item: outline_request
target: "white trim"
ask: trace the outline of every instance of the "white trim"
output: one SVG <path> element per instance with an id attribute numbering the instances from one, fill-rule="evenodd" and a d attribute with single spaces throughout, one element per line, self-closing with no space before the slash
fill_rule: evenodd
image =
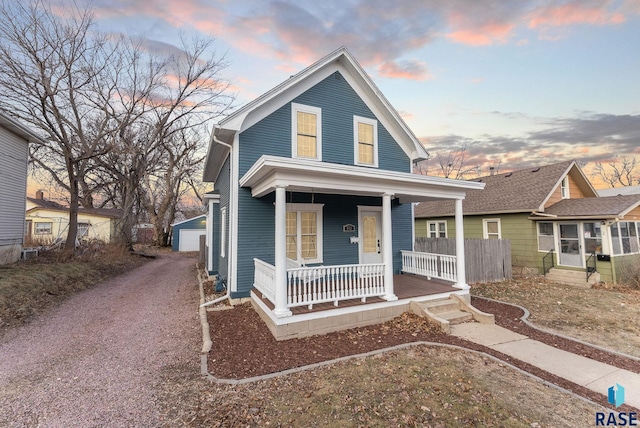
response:
<path id="1" fill-rule="evenodd" d="M 298 254 L 296 254 L 296 262 L 301 263 L 308 264 L 323 263 L 323 212 L 324 204 L 308 203 L 286 203 L 286 212 L 297 212 L 296 233 L 297 233 L 296 242 L 296 247 L 298 250 Z M 301 238 L 301 219 L 300 212 L 316 212 L 316 234 L 317 238 L 316 245 L 317 257 L 314 259 L 302 259 L 300 250 Z"/>
<path id="2" fill-rule="evenodd" d="M 238 292 L 237 275 L 237 265 L 238 251 L 237 247 L 238 231 L 238 217 L 237 215 L 239 207 L 238 197 L 239 191 L 239 148 L 239 133 L 235 133 L 233 146 L 237 149 L 231 150 L 230 181 L 229 224 L 229 234 L 228 238 L 229 244 L 228 270 L 227 275 L 227 282 L 230 292 Z"/>
<path id="3" fill-rule="evenodd" d="M 204 214 L 194 217 L 178 222 L 171 224 L 172 228 L 174 226 L 180 225 L 187 222 L 192 221 L 196 219 L 204 217 L 206 218 L 208 216 L 205 214 Z"/>
<path id="4" fill-rule="evenodd" d="M 353 115 L 354 151 L 354 164 L 356 165 L 372 167 L 378 167 L 378 120 Z M 359 133 L 358 124 L 360 123 L 367 124 L 373 126 L 373 163 L 370 164 L 366 163 L 359 163 Z"/>
<path id="5" fill-rule="evenodd" d="M 347 165 L 262 155 L 239 181 L 242 187 L 251 187 L 252 197 L 261 197 L 274 191 L 276 185 L 287 185 L 288 191 L 351 195 L 380 196 L 385 193 L 391 193 L 403 203 L 414 202 L 436 198 L 449 199 L 464 198 L 467 189 L 483 189 L 485 183 L 446 179 L 444 178 Z"/>
<path id="6" fill-rule="evenodd" d="M 551 250 L 541 250 L 540 247 L 540 237 L 543 236 L 551 236 L 551 237 L 553 241 L 553 249 L 555 252 L 556 248 L 556 232 L 555 228 L 554 221 L 548 220 L 550 221 L 540 221 L 536 222 L 536 231 L 537 247 L 537 251 L 547 253 Z M 552 235 L 541 235 L 540 232 L 540 224 L 542 224 L 543 223 L 550 223 L 552 226 Z"/>
<path id="7" fill-rule="evenodd" d="M 220 211 L 221 220 L 220 223 L 220 257 L 225 258 L 226 256 L 227 235 L 228 207 L 222 207 Z"/>
<path id="8" fill-rule="evenodd" d="M 362 212 L 380 212 L 380 220 L 382 223 L 382 216 L 383 206 L 371 206 L 357 205 L 358 227 L 358 256 L 359 264 L 363 264 L 363 238 L 362 234 L 363 230 L 362 216 Z M 384 251 L 384 246 L 385 238 L 383 235 L 382 224 L 380 224 L 381 253 L 381 259 L 379 263 L 383 263 Z"/>
<path id="9" fill-rule="evenodd" d="M 498 228 L 498 239 L 502 239 L 501 228 L 501 219 L 499 218 L 485 218 L 487 219 L 483 219 L 483 238 L 485 239 L 489 239 L 488 235 L 489 235 L 487 227 L 487 223 L 490 222 L 497 222 Z"/>
<path id="10" fill-rule="evenodd" d="M 292 144 L 291 148 L 292 158 L 297 158 L 320 161 L 322 160 L 322 112 L 321 108 L 295 103 L 291 103 L 291 122 L 292 126 L 291 130 L 292 134 L 291 139 Z M 316 115 L 316 129 L 317 133 L 316 138 L 316 157 L 314 158 L 298 156 L 297 149 L 297 112 L 303 112 Z"/>

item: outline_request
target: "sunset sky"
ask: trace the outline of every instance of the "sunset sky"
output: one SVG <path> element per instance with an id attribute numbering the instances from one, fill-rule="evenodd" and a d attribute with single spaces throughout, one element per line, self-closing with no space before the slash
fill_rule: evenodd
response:
<path id="1" fill-rule="evenodd" d="M 99 31 L 122 32 L 147 38 L 159 49 L 175 47 L 180 32 L 216 37 L 215 50 L 225 52 L 230 63 L 225 76 L 232 81 L 240 105 L 246 103 L 342 45 L 347 47 L 433 155 L 466 142 L 472 161 L 487 172 L 489 165 L 500 163 L 501 171 L 571 159 L 593 162 L 640 154 L 640 0 L 601 1 L 469 0 L 398 1 L 332 0 L 317 1 L 92 0 Z"/>

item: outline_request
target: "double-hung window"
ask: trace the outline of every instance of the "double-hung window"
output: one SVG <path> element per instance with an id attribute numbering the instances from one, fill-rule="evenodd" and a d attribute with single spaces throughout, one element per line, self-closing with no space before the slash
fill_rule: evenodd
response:
<path id="1" fill-rule="evenodd" d="M 322 214 L 323 204 L 287 204 L 286 223 L 286 257 L 304 264 L 311 263 L 321 263 L 323 258 L 322 245 Z"/>
<path id="2" fill-rule="evenodd" d="M 562 179 L 561 184 L 561 198 L 564 199 L 568 199 L 570 198 L 569 189 L 569 180 L 568 176 L 566 176 Z"/>
<path id="3" fill-rule="evenodd" d="M 501 228 L 500 219 L 483 219 L 483 231 L 484 239 L 501 239 Z"/>
<path id="4" fill-rule="evenodd" d="M 447 225 L 446 221 L 428 221 L 427 224 L 427 236 L 430 238 L 447 238 Z"/>
<path id="5" fill-rule="evenodd" d="M 552 222 L 538 222 L 538 251 L 549 251 L 555 249 L 554 240 L 554 228 Z"/>
<path id="6" fill-rule="evenodd" d="M 354 116 L 354 157 L 356 165 L 371 166 L 378 167 L 378 141 L 377 120 L 356 116 Z"/>
<path id="7" fill-rule="evenodd" d="M 319 160 L 322 158 L 321 112 L 320 108 L 294 103 L 292 103 L 292 157 Z"/>
<path id="8" fill-rule="evenodd" d="M 33 232 L 37 235 L 52 234 L 52 222 L 36 222 L 35 225 L 35 232 Z"/>

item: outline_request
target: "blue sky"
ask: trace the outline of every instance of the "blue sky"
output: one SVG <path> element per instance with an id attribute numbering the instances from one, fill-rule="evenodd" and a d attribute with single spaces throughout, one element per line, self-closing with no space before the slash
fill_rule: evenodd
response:
<path id="1" fill-rule="evenodd" d="M 216 37 L 215 49 L 226 52 L 230 64 L 225 77 L 232 81 L 240 104 L 248 102 L 340 46 L 347 46 L 431 153 L 445 152 L 466 142 L 471 161 L 487 173 L 489 165 L 500 165 L 500 171 L 577 158 L 591 163 L 640 154 L 640 0 L 509 1 L 499 0 L 425 0 L 421 1 L 339 0 L 310 1 L 112 0 L 92 0 L 99 30 L 128 33 L 175 46 L 180 32 Z"/>

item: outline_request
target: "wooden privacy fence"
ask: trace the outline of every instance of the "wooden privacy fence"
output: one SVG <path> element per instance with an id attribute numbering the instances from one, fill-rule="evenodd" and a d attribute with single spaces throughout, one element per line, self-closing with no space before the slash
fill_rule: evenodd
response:
<path id="1" fill-rule="evenodd" d="M 510 241 L 506 240 L 470 239 L 464 239 L 465 255 L 465 262 L 466 278 L 468 283 L 483 282 L 494 282 L 512 278 L 511 252 Z M 455 239 L 451 238 L 417 238 L 415 244 L 415 251 L 451 255 L 456 255 Z"/>

